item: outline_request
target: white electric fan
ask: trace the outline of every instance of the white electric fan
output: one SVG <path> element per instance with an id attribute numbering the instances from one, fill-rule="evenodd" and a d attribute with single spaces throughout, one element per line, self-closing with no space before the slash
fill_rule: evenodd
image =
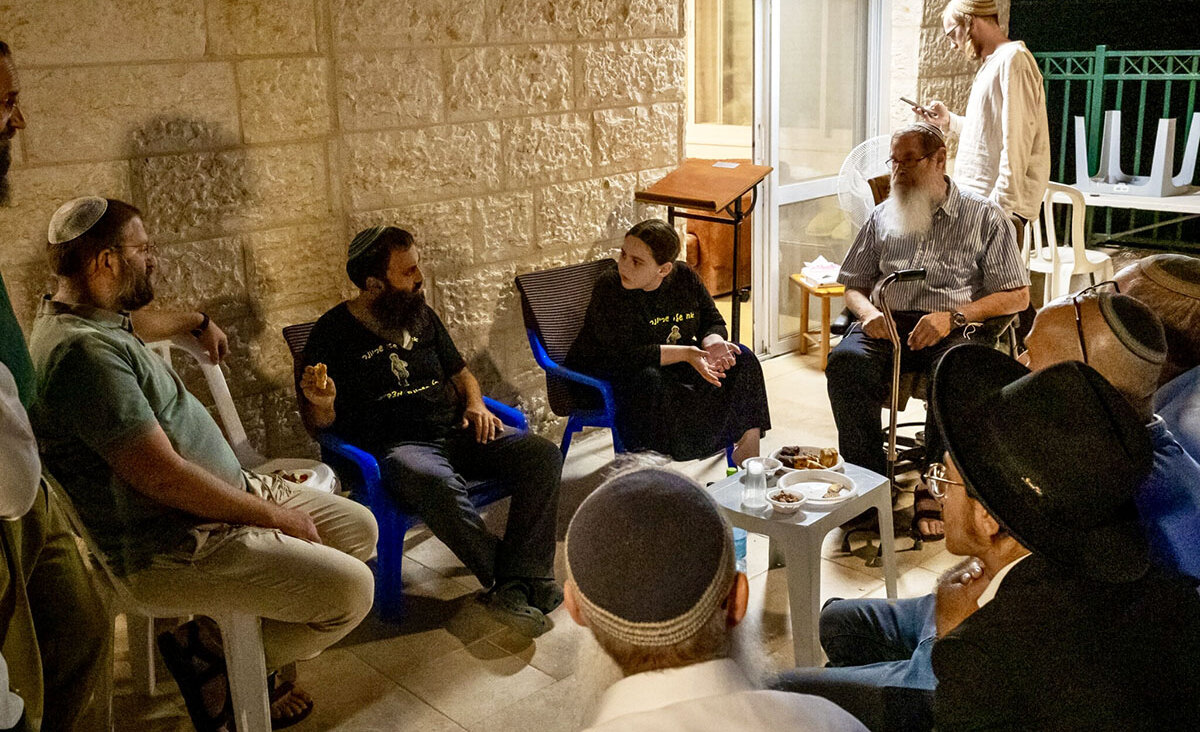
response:
<path id="1" fill-rule="evenodd" d="M 846 214 L 856 231 L 861 228 L 876 205 L 868 183 L 871 178 L 890 173 L 886 162 L 890 154 L 890 138 L 886 135 L 880 135 L 868 139 L 854 147 L 843 162 L 839 173 L 837 189 L 838 205 Z"/>

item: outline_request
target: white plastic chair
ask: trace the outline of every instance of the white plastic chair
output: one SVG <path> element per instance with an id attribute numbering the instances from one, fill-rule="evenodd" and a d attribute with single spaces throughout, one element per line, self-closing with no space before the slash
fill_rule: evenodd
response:
<path id="1" fill-rule="evenodd" d="M 172 364 L 171 353 L 173 349 L 183 352 L 193 359 L 199 367 L 211 392 L 226 437 L 243 467 L 256 473 L 269 473 L 276 470 L 303 471 L 313 474 L 302 484 L 306 487 L 332 493 L 336 488 L 336 477 L 331 467 L 319 461 L 300 458 L 278 458 L 269 461 L 251 445 L 236 409 L 228 386 L 220 366 L 211 362 L 207 354 L 196 339 L 186 335 L 146 344 L 168 363 Z"/>
<path id="2" fill-rule="evenodd" d="M 1045 277 L 1045 303 L 1072 291 L 1072 277 L 1084 275 L 1090 276 L 1092 284 L 1113 278 L 1114 272 L 1111 256 L 1101 251 L 1086 248 L 1085 223 L 1086 206 L 1082 194 L 1073 187 L 1051 182 L 1044 196 L 1039 217 L 1028 224 L 1031 235 L 1025 235 L 1023 256 L 1030 272 L 1042 273 Z M 1069 207 L 1070 225 L 1068 231 L 1069 243 L 1059 245 L 1055 224 L 1054 203 L 1066 203 Z"/>
<path id="3" fill-rule="evenodd" d="M 241 732 L 269 732 L 271 728 L 270 706 L 265 659 L 259 618 L 249 614 L 234 612 L 212 618 L 220 627 L 236 728 Z M 176 618 L 192 616 L 194 609 L 183 606 L 159 606 L 140 602 L 121 579 L 114 574 L 85 527 L 68 496 L 52 485 L 51 491 L 75 533 L 82 538 L 94 563 L 100 567 L 115 600 L 115 614 L 125 613 L 127 617 L 131 665 L 136 676 L 139 668 L 149 668 L 153 685 L 154 659 L 153 617 Z M 134 618 L 138 619 L 138 633 L 134 628 Z"/>

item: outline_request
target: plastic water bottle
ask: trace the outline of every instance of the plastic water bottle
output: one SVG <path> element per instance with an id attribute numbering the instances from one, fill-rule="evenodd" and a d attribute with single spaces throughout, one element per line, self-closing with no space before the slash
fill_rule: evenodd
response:
<path id="1" fill-rule="evenodd" d="M 733 530 L 736 570 L 743 573 L 747 572 L 747 562 L 746 558 L 747 544 L 747 530 L 734 527 Z"/>

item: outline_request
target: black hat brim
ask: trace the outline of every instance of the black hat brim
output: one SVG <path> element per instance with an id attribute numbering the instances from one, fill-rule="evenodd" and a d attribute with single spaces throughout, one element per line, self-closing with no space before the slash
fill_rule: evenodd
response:
<path id="1" fill-rule="evenodd" d="M 978 499 L 1024 546 L 1076 575 L 1111 583 L 1134 581 L 1148 569 L 1148 549 L 1133 501 L 1133 493 L 1149 471 L 1151 451 L 1148 434 L 1124 398 L 1092 369 L 1077 361 L 1052 366 L 1034 377 L 1025 367 L 996 350 L 977 345 L 963 345 L 946 352 L 934 374 L 931 404 L 952 459 Z M 1053 491 L 1052 502 L 1074 501 L 1078 510 L 1064 514 L 1046 510 L 1046 493 Z"/>

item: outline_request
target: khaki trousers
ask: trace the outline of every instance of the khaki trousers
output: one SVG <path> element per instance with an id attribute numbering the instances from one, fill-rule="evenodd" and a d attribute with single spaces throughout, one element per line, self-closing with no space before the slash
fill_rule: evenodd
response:
<path id="1" fill-rule="evenodd" d="M 368 614 L 373 602 L 374 578 L 365 562 L 374 553 L 379 531 L 370 510 L 346 498 L 303 488 L 272 477 L 249 474 L 252 486 L 266 499 L 311 515 L 323 543 L 319 545 L 288 536 L 277 530 L 245 526 L 225 527 L 197 534 L 196 547 L 155 557 L 151 566 L 125 578 L 134 596 L 146 602 L 185 606 L 202 615 L 226 614 L 232 611 L 261 616 L 263 641 L 268 669 L 274 670 L 294 661 L 312 658 L 350 632 Z"/>

